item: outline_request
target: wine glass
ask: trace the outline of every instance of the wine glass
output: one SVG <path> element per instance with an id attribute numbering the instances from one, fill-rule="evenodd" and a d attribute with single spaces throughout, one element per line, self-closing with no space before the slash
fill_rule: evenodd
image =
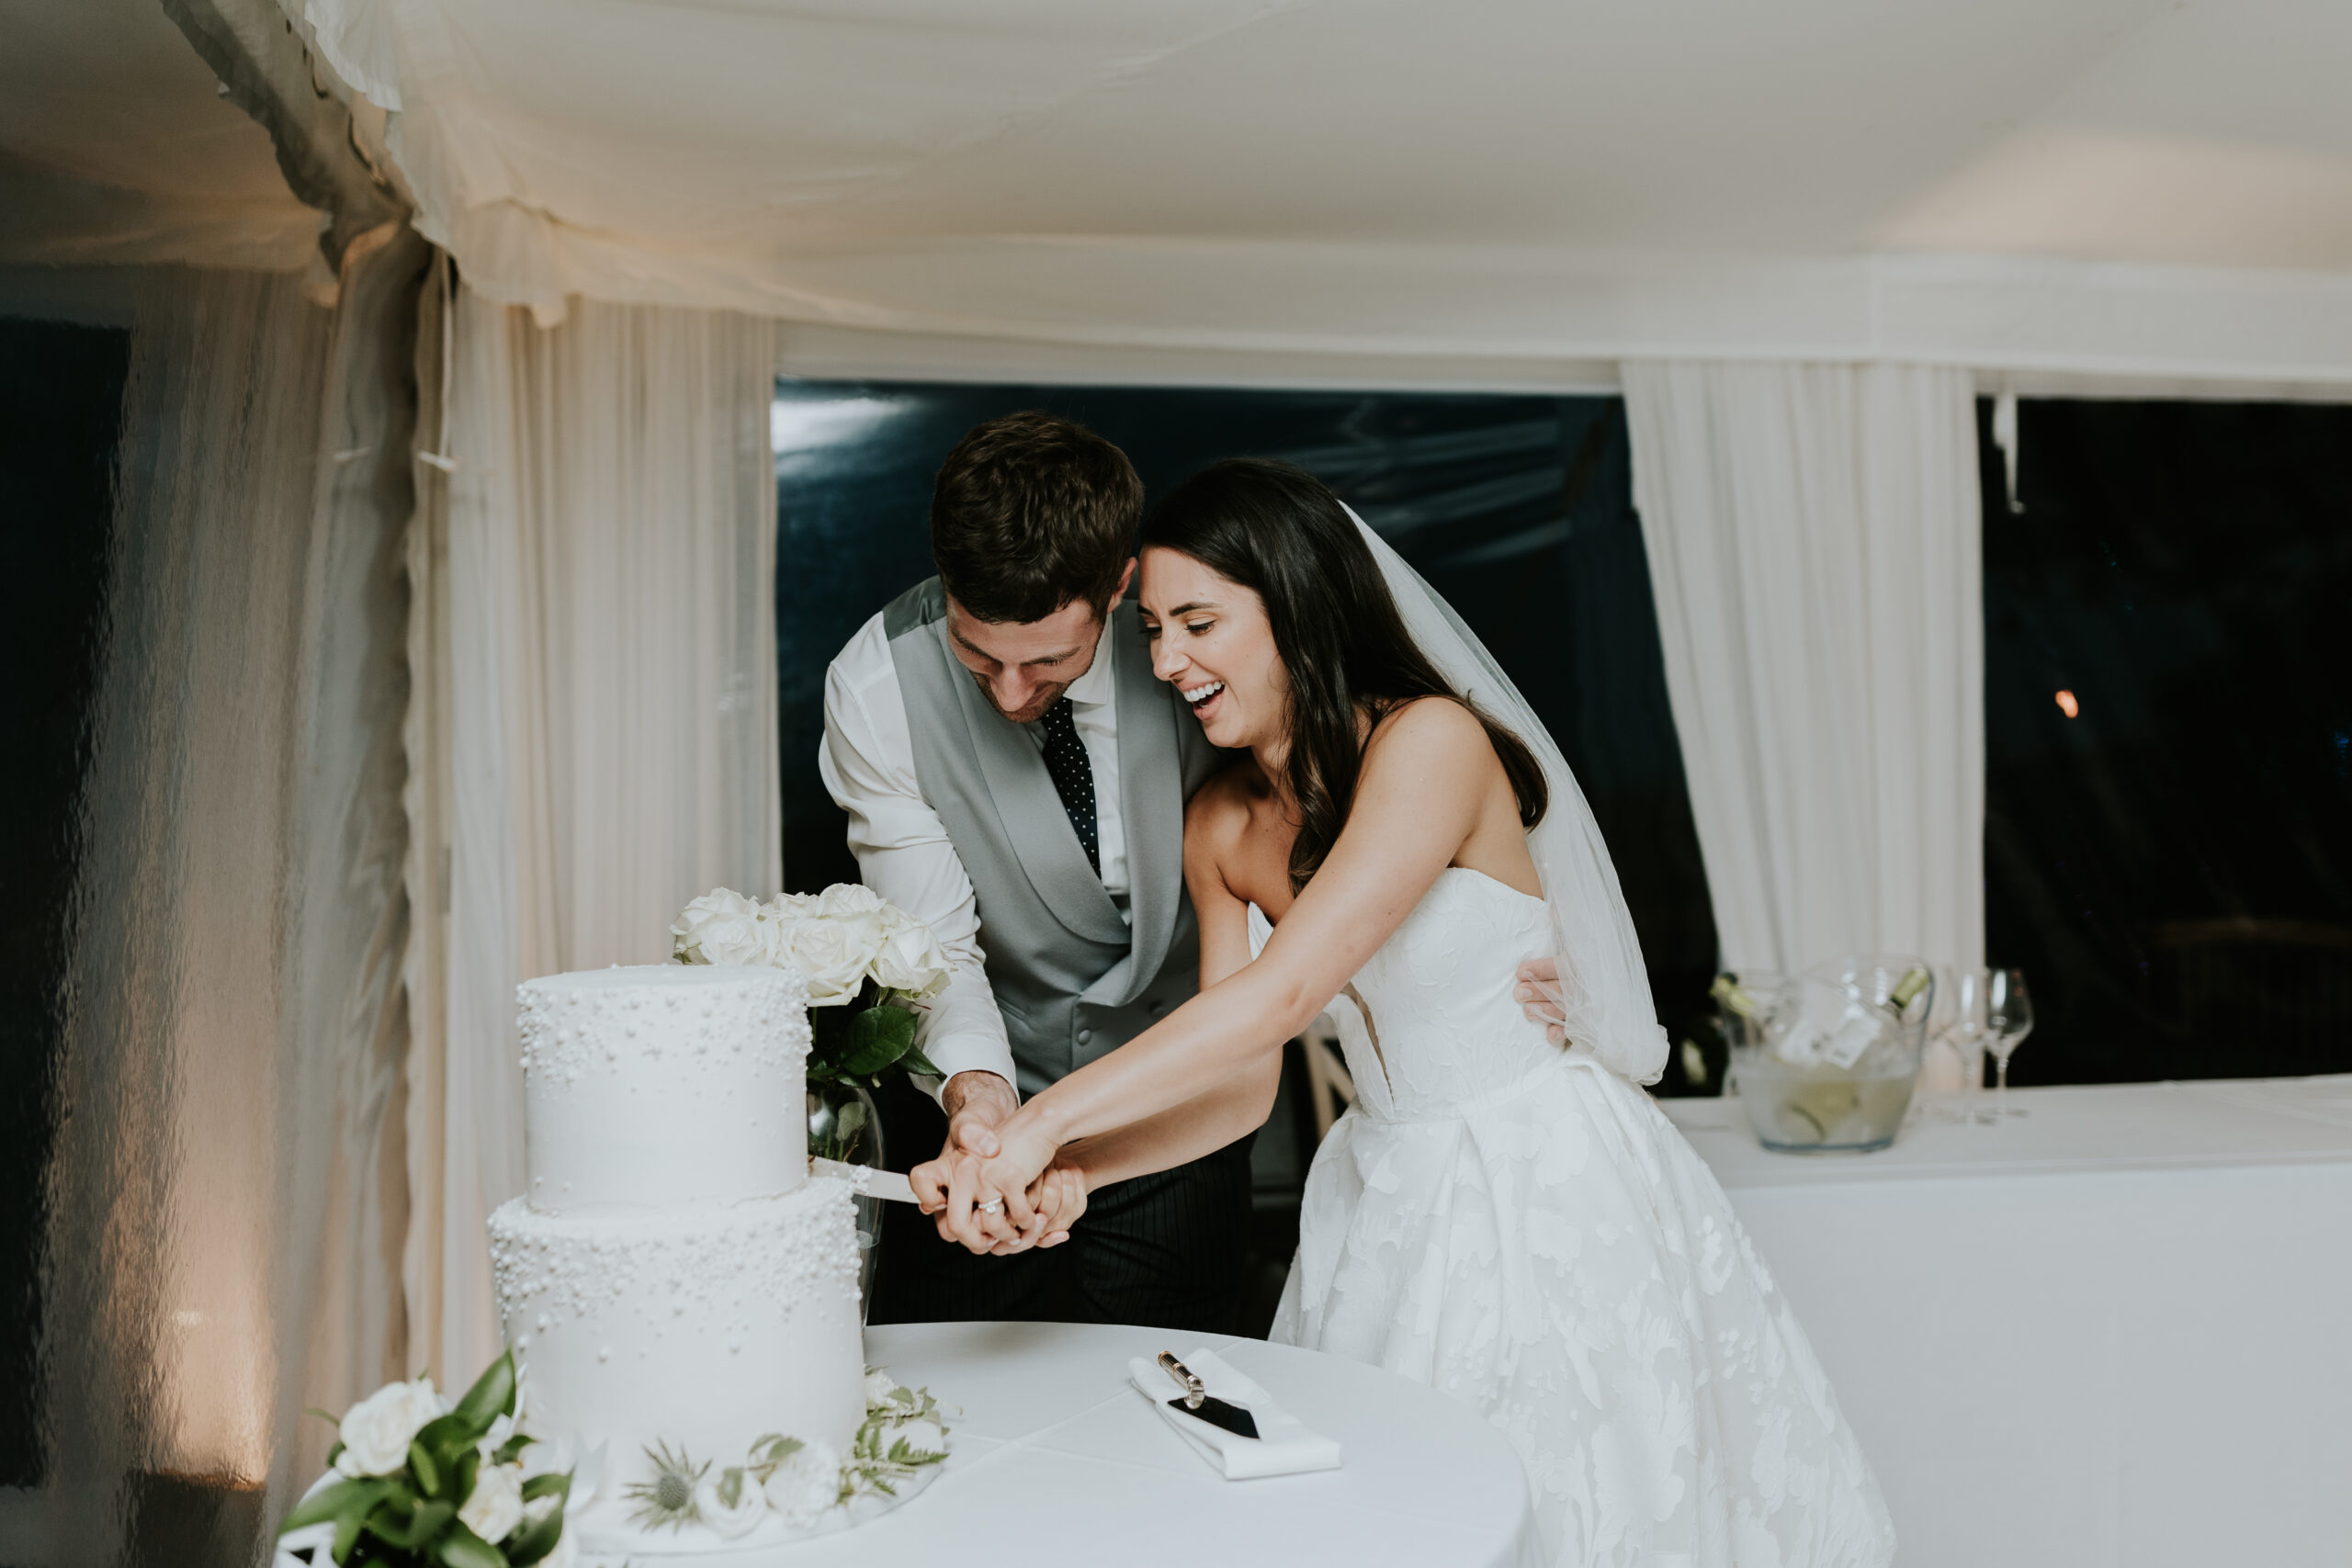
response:
<path id="1" fill-rule="evenodd" d="M 1984 972 L 1984 1019 L 1987 1048 L 1995 1058 L 1996 1074 L 1995 1118 L 2026 1115 L 2025 1110 L 2011 1111 L 2007 1100 L 2008 1065 L 2016 1047 L 2030 1033 L 2034 1026 L 2033 1010 L 2021 969 L 1992 969 Z"/>
<path id="2" fill-rule="evenodd" d="M 1985 1042 L 1984 1018 L 1984 972 L 1957 965 L 1942 965 L 1936 1000 L 1935 1038 L 1952 1051 L 1962 1067 L 1955 1105 L 1940 1110 L 1938 1120 L 1964 1125 L 1973 1121 L 1974 1098 L 1980 1087 Z"/>

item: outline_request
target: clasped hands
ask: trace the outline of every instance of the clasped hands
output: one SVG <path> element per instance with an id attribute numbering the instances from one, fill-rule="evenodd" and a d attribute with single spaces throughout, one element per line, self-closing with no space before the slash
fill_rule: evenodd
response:
<path id="1" fill-rule="evenodd" d="M 949 1118 L 948 1134 L 939 1157 L 915 1165 L 909 1177 L 920 1207 L 933 1217 L 941 1236 L 978 1254 L 1003 1256 L 1061 1244 L 1087 1204 L 1087 1183 L 1082 1170 L 1056 1160 L 1057 1146 L 1021 1115 L 1012 1087 L 995 1074 L 977 1071 L 959 1074 L 948 1082 L 941 1100 Z"/>
<path id="2" fill-rule="evenodd" d="M 935 1220 L 940 1235 L 977 1254 L 1007 1255 L 1061 1244 L 1087 1206 L 1087 1178 L 1082 1168 L 1062 1158 L 1061 1147 L 1020 1107 L 1010 1084 L 995 1074 L 972 1070 L 951 1078 L 941 1098 L 949 1117 L 949 1132 L 939 1158 L 917 1165 L 909 1176 L 920 1206 Z M 1566 988 L 1555 960 L 1546 956 L 1522 963 L 1516 976 L 1515 996 L 1528 1019 L 1543 1024 L 1555 1044 L 1565 1040 Z"/>

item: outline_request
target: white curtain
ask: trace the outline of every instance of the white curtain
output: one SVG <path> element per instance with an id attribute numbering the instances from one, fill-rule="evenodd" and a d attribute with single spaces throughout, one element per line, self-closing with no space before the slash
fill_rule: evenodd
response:
<path id="1" fill-rule="evenodd" d="M 398 971 L 407 925 L 399 716 L 404 697 L 401 542 L 409 516 L 406 317 L 427 247 L 386 230 L 346 255 L 338 309 L 320 309 L 296 276 L 154 268 L 141 276 L 117 463 L 105 634 L 91 715 L 56 1084 L 61 1118 L 47 1182 L 40 1393 L 49 1485 L 39 1500 L 61 1562 L 116 1562 L 132 1549 L 122 1534 L 175 1476 L 266 1492 L 255 1507 L 175 1558 L 198 1568 L 251 1560 L 250 1529 L 315 1473 L 333 1434 L 305 1406 L 339 1407 L 401 1372 L 406 1352 L 400 1306 L 401 1066 L 407 1032 Z"/>
<path id="2" fill-rule="evenodd" d="M 1623 367 L 1634 480 L 1664 647 L 1668 681 L 1725 965 L 1795 969 L 1846 952 L 1881 951 L 1973 966 L 1983 961 L 1984 734 L 1979 486 L 1971 376 L 1962 369 L 1897 365 L 1628 362 Z"/>
<path id="3" fill-rule="evenodd" d="M 769 431 L 775 346 L 774 323 L 732 313 L 578 302 L 554 330 L 459 287 L 452 302 L 432 294 L 424 345 L 448 344 L 447 423 L 439 415 L 438 364 L 427 364 L 425 434 L 441 479 L 411 566 L 434 580 L 421 591 L 413 743 L 427 755 L 411 809 L 438 846 L 410 860 L 418 903 L 435 911 L 411 975 L 432 1011 L 412 1064 L 411 1182 L 419 1202 L 407 1258 L 413 1357 L 453 1380 L 468 1377 L 497 1350 L 483 1224 L 491 1209 L 523 1188 L 521 1087 L 514 1032 L 514 985 L 540 974 L 668 957 L 667 924 L 687 898 L 719 884 L 767 896 L 781 885 L 774 612 L 775 493 Z"/>

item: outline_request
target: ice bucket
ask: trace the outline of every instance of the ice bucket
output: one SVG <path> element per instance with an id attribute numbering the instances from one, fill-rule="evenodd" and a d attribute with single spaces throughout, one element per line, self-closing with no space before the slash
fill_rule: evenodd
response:
<path id="1" fill-rule="evenodd" d="M 1900 954 L 1869 954 L 1836 958 L 1796 976 L 1746 969 L 1721 976 L 1714 990 L 1731 1055 L 1738 1095 L 1751 1125 L 1766 1147 L 1783 1152 L 1868 1152 L 1890 1145 L 1908 1109 L 1919 1070 L 1934 986 L 1924 962 Z"/>

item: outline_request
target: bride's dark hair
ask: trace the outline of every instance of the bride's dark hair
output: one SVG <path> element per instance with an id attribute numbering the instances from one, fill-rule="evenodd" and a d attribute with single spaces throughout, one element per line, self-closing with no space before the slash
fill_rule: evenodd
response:
<path id="1" fill-rule="evenodd" d="M 1433 695 L 1458 702 L 1480 720 L 1514 790 L 1522 824 L 1532 829 L 1547 810 L 1548 792 L 1542 770 L 1524 742 L 1453 690 L 1411 637 L 1376 561 L 1337 497 L 1316 478 L 1291 464 L 1238 457 L 1212 464 L 1164 498 L 1146 519 L 1139 545 L 1174 549 L 1257 593 L 1264 605 L 1288 684 L 1287 787 L 1301 818 L 1288 868 L 1294 891 L 1306 885 L 1336 841 L 1351 808 L 1363 751 L 1360 715 L 1376 723 L 1407 702 Z"/>

